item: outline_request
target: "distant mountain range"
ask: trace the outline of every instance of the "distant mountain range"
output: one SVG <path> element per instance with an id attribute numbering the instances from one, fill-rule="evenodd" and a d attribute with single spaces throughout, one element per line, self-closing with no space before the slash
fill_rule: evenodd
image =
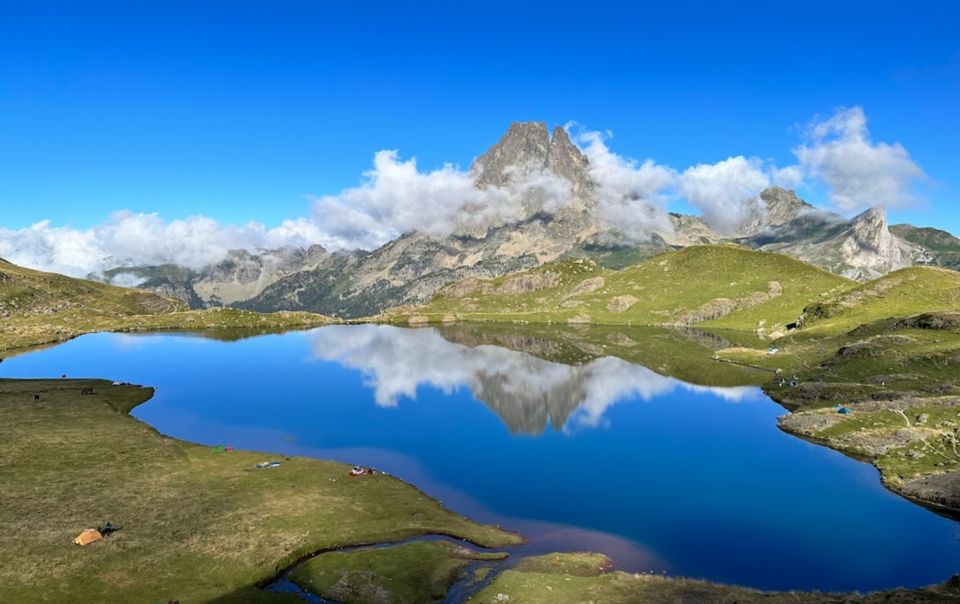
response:
<path id="1" fill-rule="evenodd" d="M 539 174 L 557 177 L 568 183 L 571 199 L 556 210 L 544 211 L 535 201 L 539 192 L 532 187 L 519 202 L 527 217 L 509 224 L 484 224 L 466 220 L 449 235 L 440 237 L 412 231 L 372 251 L 352 250 L 329 253 L 320 246 L 259 252 L 233 251 L 226 260 L 197 271 L 174 266 L 118 267 L 101 276 L 112 283 L 131 284 L 186 301 L 191 307 L 230 306 L 258 311 L 305 310 L 349 318 L 376 314 L 389 307 L 427 302 L 442 286 L 468 278 L 490 278 L 535 267 L 565 257 L 586 257 L 604 266 L 619 268 L 662 252 L 698 244 L 737 243 L 750 248 L 787 254 L 850 279 L 867 280 L 910 265 L 960 266 L 960 240 L 943 231 L 906 225 L 888 226 L 883 208 L 877 206 L 850 220 L 812 206 L 787 189 L 770 188 L 760 193 L 758 207 L 729 234 L 719 234 L 700 217 L 670 214 L 666 228 L 655 229 L 643 243 L 627 242 L 599 218 L 596 184 L 590 179 L 590 162 L 561 127 L 551 133 L 543 122 L 514 123 L 502 138 L 475 161 L 470 171 L 478 188 L 507 186 Z"/>

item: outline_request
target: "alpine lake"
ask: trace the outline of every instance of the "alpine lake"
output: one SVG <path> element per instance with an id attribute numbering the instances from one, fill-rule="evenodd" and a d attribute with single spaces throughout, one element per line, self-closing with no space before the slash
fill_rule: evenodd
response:
<path id="1" fill-rule="evenodd" d="M 373 467 L 409 482 L 460 514 L 519 532 L 530 541 L 511 550 L 511 559 L 533 553 L 591 550 L 608 554 L 620 570 L 671 574 L 773 590 L 872 590 L 900 586 L 915 587 L 942 581 L 960 568 L 960 525 L 885 490 L 874 467 L 778 430 L 777 417 L 787 412 L 755 386 L 767 379 L 710 361 L 708 336 L 632 330 L 596 334 L 589 329 L 525 331 L 481 326 L 408 329 L 381 325 L 336 325 L 308 331 L 242 337 L 238 334 L 87 335 L 63 344 L 7 359 L 0 367 L 1 377 L 95 377 L 154 386 L 157 394 L 132 414 L 165 435 L 199 444 L 263 451 L 265 461 L 298 454 Z M 610 354 L 604 341 L 643 350 L 632 356 Z"/>

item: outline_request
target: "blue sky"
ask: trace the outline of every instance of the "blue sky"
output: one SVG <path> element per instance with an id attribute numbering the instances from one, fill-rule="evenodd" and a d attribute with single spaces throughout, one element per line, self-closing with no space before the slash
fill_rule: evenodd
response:
<path id="1" fill-rule="evenodd" d="M 790 150 L 802 142 L 803 125 L 840 107 L 863 107 L 873 141 L 899 142 L 926 174 L 914 207 L 893 212 L 891 218 L 960 231 L 960 144 L 960 5 L 950 2 L 805 2 L 801 4 L 732 2 L 611 3 L 305 2 L 190 1 L 36 2 L 4 2 L 0 39 L 0 226 L 16 230 L 42 219 L 82 228 L 103 222 L 113 211 L 158 212 L 167 221 L 201 213 L 228 224 L 256 220 L 269 226 L 310 213 L 309 195 L 332 194 L 357 184 L 378 149 L 394 149 L 426 170 L 450 161 L 465 168 L 515 120 L 540 120 L 559 125 L 574 120 L 589 129 L 614 132 L 607 145 L 621 156 L 655 161 L 678 168 L 744 154 L 784 166 L 797 162 Z M 813 186 L 804 194 L 826 204 L 827 193 Z"/>

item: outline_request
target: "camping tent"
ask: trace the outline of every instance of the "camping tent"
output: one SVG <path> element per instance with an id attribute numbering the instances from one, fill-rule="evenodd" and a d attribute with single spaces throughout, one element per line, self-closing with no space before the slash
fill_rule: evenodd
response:
<path id="1" fill-rule="evenodd" d="M 98 530 L 92 529 L 84 529 L 73 541 L 74 543 L 83 546 L 102 539 L 102 534 Z"/>

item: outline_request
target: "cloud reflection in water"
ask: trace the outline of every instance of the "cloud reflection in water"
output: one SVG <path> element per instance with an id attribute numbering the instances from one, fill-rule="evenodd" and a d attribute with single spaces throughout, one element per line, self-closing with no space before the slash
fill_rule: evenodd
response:
<path id="1" fill-rule="evenodd" d="M 376 404 L 385 407 L 395 407 L 403 397 L 415 401 L 418 387 L 429 386 L 448 394 L 462 387 L 468 387 L 475 398 L 492 408 L 513 433 L 540 434 L 549 422 L 555 430 L 572 430 L 606 425 L 605 415 L 608 408 L 620 401 L 637 397 L 646 400 L 681 389 L 696 392 L 709 392 L 729 402 L 737 402 L 758 395 L 756 388 L 744 387 L 725 388 L 698 386 L 658 374 L 646 368 L 615 357 L 602 357 L 583 365 L 574 366 L 548 361 L 526 353 L 489 345 L 471 347 L 445 340 L 435 329 L 410 329 L 379 325 L 331 326 L 316 331 L 313 335 L 313 358 L 334 362 L 361 371 L 368 387 L 373 390 Z"/>

